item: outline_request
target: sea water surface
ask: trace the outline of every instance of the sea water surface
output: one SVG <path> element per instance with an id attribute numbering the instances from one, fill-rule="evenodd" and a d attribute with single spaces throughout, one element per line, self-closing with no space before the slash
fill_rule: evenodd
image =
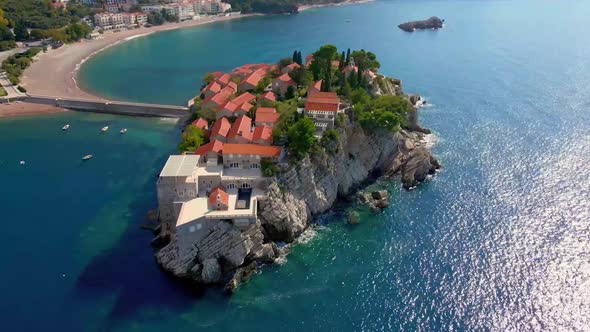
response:
<path id="1" fill-rule="evenodd" d="M 208 71 L 227 70 L 244 63 L 274 61 L 299 49 L 307 53 L 326 43 L 375 51 L 382 62 L 382 73 L 403 79 L 405 91 L 420 93 L 433 104 L 420 110 L 423 124 L 436 132 L 437 142 L 434 151 L 445 167 L 435 178 L 411 191 L 402 190 L 398 181 L 389 184 L 392 205 L 379 215 L 363 214 L 361 225 L 349 226 L 339 210 L 322 217 L 323 228 L 308 243 L 295 246 L 285 263 L 266 268 L 230 298 L 215 290 L 193 294 L 167 278 L 156 267 L 149 244 L 150 234 L 139 229 L 147 210 L 155 207 L 155 176 L 179 138 L 176 126 L 157 120 L 70 113 L 46 117 L 0 120 L 0 201 L 3 216 L 1 317 L 7 330 L 117 331 L 278 330 L 390 331 L 487 330 L 589 330 L 590 323 L 590 36 L 585 30 L 590 1 L 455 1 L 419 1 L 399 0 L 312 10 L 296 15 L 254 18 L 156 34 L 115 47 L 87 62 L 81 73 L 85 87 L 101 94 L 129 100 L 182 104 L 197 92 L 200 77 Z M 446 27 L 440 31 L 402 32 L 396 24 L 433 15 L 446 19 Z M 100 135 L 99 128 L 109 123 L 114 131 Z M 84 164 L 80 157 L 90 152 L 96 157 Z M 66 134 L 59 129 L 65 122 L 73 126 Z M 117 134 L 119 126 L 130 129 L 126 135 Z"/>

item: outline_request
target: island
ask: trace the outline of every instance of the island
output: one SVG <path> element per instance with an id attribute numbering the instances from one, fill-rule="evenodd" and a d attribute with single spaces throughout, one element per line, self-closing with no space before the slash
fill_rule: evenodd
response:
<path id="1" fill-rule="evenodd" d="M 401 80 L 387 77 L 378 73 L 380 65 L 374 53 L 363 50 L 339 52 L 334 45 L 325 45 L 304 58 L 299 50 L 275 64 L 247 64 L 226 73 L 218 72 L 207 74 L 200 92 L 187 102 L 193 113 L 184 130 L 177 154 L 169 156 L 157 179 L 158 202 L 156 236 L 152 242 L 156 249 L 156 260 L 163 270 L 194 285 L 219 285 L 231 293 L 262 265 L 272 263 L 286 252 L 276 243 L 291 243 L 308 228 L 316 216 L 328 211 L 338 199 L 359 197 L 365 203 L 373 197 L 383 203 L 387 193 L 357 194 L 368 181 L 377 177 L 400 175 L 404 188 L 412 188 L 441 168 L 423 139 L 429 131 L 419 126 L 417 105 L 421 104 L 421 97 L 404 94 Z"/>
<path id="2" fill-rule="evenodd" d="M 407 32 L 412 32 L 418 29 L 438 29 L 442 28 L 444 24 L 444 20 L 437 17 L 430 17 L 429 19 L 421 21 L 414 21 L 401 24 L 397 27 Z"/>

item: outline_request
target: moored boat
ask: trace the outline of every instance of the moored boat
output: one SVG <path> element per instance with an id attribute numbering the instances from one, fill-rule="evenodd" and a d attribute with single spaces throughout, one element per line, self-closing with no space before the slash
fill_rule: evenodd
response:
<path id="1" fill-rule="evenodd" d="M 120 132 L 121 134 L 125 134 L 127 131 L 126 127 L 125 129 L 124 127 Z"/>
<path id="2" fill-rule="evenodd" d="M 107 126 L 104 127 L 100 130 L 103 132 L 104 132 L 108 131 L 109 127 Z"/>
<path id="3" fill-rule="evenodd" d="M 83 157 L 82 156 L 82 160 L 83 160 L 85 161 L 90 159 L 94 156 L 90 154 L 88 155 L 87 155 Z"/>
<path id="4" fill-rule="evenodd" d="M 63 131 L 64 129 L 64 131 L 69 129 L 71 127 L 69 126 L 71 125 L 67 124 L 63 126 L 62 129 Z"/>

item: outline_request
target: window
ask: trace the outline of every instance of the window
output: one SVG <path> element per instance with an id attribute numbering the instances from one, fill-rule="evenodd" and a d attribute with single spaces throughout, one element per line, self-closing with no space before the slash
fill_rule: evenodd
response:
<path id="1" fill-rule="evenodd" d="M 184 192 L 183 191 L 179 191 L 178 193 L 179 197 L 183 197 L 184 196 Z"/>
<path id="2" fill-rule="evenodd" d="M 251 164 L 251 168 L 253 169 L 257 169 L 261 167 L 259 166 L 261 165 L 255 163 Z"/>
<path id="3" fill-rule="evenodd" d="M 196 227 L 194 226 L 190 226 L 189 228 L 189 232 L 192 233 L 196 231 Z"/>
<path id="4" fill-rule="evenodd" d="M 250 184 L 248 183 L 243 183 L 239 186 L 242 188 L 251 188 Z"/>
<path id="5" fill-rule="evenodd" d="M 230 163 L 229 166 L 231 168 L 239 168 L 239 163 L 235 163 L 234 161 L 234 163 Z"/>
<path id="6" fill-rule="evenodd" d="M 229 183 L 228 185 L 228 189 L 235 189 L 236 187 L 234 183 Z"/>

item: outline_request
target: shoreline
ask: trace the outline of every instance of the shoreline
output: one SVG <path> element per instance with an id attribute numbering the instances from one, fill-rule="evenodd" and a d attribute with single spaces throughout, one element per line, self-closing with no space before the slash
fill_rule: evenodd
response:
<path id="1" fill-rule="evenodd" d="M 36 104 L 29 103 L 23 102 L 13 102 L 7 103 L 0 104 L 0 119 L 11 118 L 15 118 L 28 116 L 53 114 L 57 113 L 68 112 L 69 110 L 61 108 L 48 105 Z"/>
<path id="2" fill-rule="evenodd" d="M 30 67 L 26 69 L 21 80 L 21 85 L 27 89 L 30 94 L 57 97 L 65 97 L 85 99 L 110 100 L 94 92 L 88 91 L 79 86 L 77 80 L 79 71 L 83 64 L 98 54 L 110 48 L 132 40 L 165 31 L 194 27 L 211 23 L 257 16 L 261 14 L 242 14 L 244 15 L 206 17 L 201 19 L 161 25 L 148 28 L 144 27 L 131 30 L 105 34 L 100 39 L 92 40 L 82 40 L 76 43 L 65 45 L 57 49 L 50 49 L 45 53 L 40 53 Z M 47 68 L 53 68 L 49 72 Z"/>
<path id="3" fill-rule="evenodd" d="M 346 5 L 361 4 L 372 2 L 376 1 L 374 0 L 344 0 L 346 1 L 339 2 L 329 3 L 310 5 L 302 5 L 298 7 L 299 12 L 300 12 L 311 9 L 317 8 L 330 7 Z"/>

